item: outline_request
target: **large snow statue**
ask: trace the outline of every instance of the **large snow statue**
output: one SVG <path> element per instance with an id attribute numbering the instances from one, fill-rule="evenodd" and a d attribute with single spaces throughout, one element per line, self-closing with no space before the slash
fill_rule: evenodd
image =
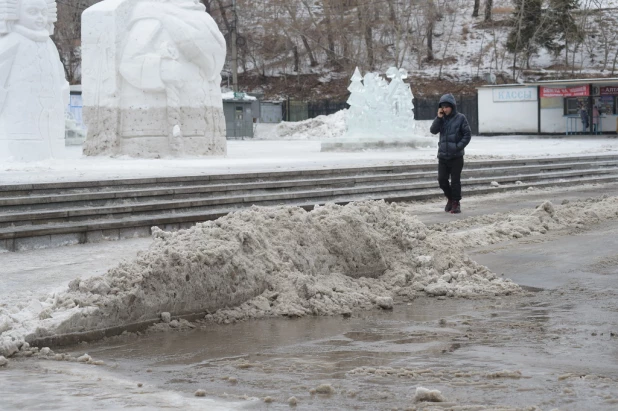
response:
<path id="1" fill-rule="evenodd" d="M 84 120 L 88 130 L 83 152 L 88 155 L 128 155 L 142 157 L 197 155 L 221 155 L 226 153 L 225 123 L 220 86 L 220 74 L 225 60 L 226 43 L 215 22 L 198 0 L 106 0 L 87 9 L 82 16 L 82 84 L 84 104 Z"/>
<path id="2" fill-rule="evenodd" d="M 390 79 L 389 83 L 377 73 L 367 73 L 363 77 L 357 67 L 352 77 L 348 89 L 351 93 L 348 102 L 350 108 L 347 113 L 346 120 L 347 129 L 346 136 L 352 138 L 379 139 L 387 138 L 410 137 L 414 128 L 413 95 L 409 84 L 402 81 L 407 78 L 407 72 L 403 69 L 392 67 L 385 74 Z"/>
<path id="3" fill-rule="evenodd" d="M 39 160 L 52 157 L 63 158 L 65 151 L 65 110 L 69 97 L 69 87 L 57 48 L 49 37 L 53 32 L 53 26 L 57 14 L 55 1 L 45 0 L 0 0 L 0 160 L 10 158 L 20 161 Z"/>

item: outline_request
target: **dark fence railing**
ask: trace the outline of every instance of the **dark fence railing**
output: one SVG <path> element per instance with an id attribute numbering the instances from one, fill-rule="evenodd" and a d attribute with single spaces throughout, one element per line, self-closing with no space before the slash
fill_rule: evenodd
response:
<path id="1" fill-rule="evenodd" d="M 457 106 L 458 111 L 466 116 L 472 132 L 472 134 L 478 134 L 479 130 L 478 115 L 478 98 L 477 94 L 472 96 L 456 96 Z M 431 120 L 435 118 L 437 114 L 439 100 L 440 96 L 431 97 L 415 98 L 413 102 L 415 107 L 415 120 Z"/>
<path id="2" fill-rule="evenodd" d="M 311 102 L 292 100 L 287 100 L 282 106 L 284 121 L 300 121 L 316 117 L 320 115 L 328 115 L 333 114 L 343 109 L 349 108 L 348 104 L 344 102 L 327 100 L 311 101 Z M 473 134 L 478 134 L 479 129 L 478 120 L 478 98 L 475 94 L 474 96 L 455 96 L 456 98 L 459 112 L 463 113 L 467 118 Z M 415 98 L 413 102 L 415 107 L 414 112 L 415 120 L 430 120 L 435 118 L 437 111 L 440 96 Z"/>

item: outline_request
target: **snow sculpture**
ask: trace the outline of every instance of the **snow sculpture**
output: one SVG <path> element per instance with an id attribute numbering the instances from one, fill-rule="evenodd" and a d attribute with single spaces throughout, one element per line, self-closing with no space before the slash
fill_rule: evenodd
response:
<path id="1" fill-rule="evenodd" d="M 20 161 L 34 161 L 52 157 L 63 158 L 65 151 L 65 110 L 69 97 L 69 87 L 57 48 L 49 37 L 53 32 L 53 25 L 56 20 L 56 3 L 52 0 L 0 0 L 0 159 L 10 158 Z"/>
<path id="2" fill-rule="evenodd" d="M 403 137 L 410 136 L 410 132 L 414 127 L 413 96 L 410 86 L 403 81 L 408 75 L 406 70 L 390 67 L 385 75 L 390 79 L 390 83 L 377 73 L 367 73 L 362 77 L 360 71 L 356 69 L 351 79 L 351 83 L 348 89 L 351 93 L 347 103 L 351 106 L 346 117 L 347 137 L 375 138 L 394 137 Z"/>
<path id="3" fill-rule="evenodd" d="M 226 153 L 225 123 L 220 86 L 220 74 L 225 60 L 226 48 L 225 40 L 213 19 L 198 0 L 106 0 L 87 9 L 82 15 L 83 117 L 88 129 L 84 150 L 85 155 L 129 155 L 141 157 L 151 157 L 193 155 L 221 155 Z"/>

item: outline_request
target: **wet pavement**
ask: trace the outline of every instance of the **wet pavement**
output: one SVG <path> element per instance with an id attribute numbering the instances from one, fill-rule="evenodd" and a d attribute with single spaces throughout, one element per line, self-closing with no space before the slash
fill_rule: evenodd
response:
<path id="1" fill-rule="evenodd" d="M 618 221 L 612 220 L 603 224 L 469 250 L 471 258 L 527 287 L 523 295 L 485 298 L 481 300 L 426 298 L 396 304 L 393 311 L 357 311 L 350 317 L 309 317 L 297 319 L 268 319 L 225 325 L 198 323 L 198 328 L 187 331 L 151 332 L 141 336 L 131 334 L 64 350 L 73 356 L 87 353 L 106 364 L 99 366 L 46 360 L 16 359 L 0 375 L 1 409 L 45 409 L 124 408 L 241 409 L 264 410 L 289 409 L 288 398 L 296 397 L 298 410 L 343 410 L 444 409 L 477 410 L 520 409 L 535 406 L 542 410 L 618 410 Z M 442 403 L 419 403 L 414 400 L 415 389 L 421 387 L 440 390 L 447 401 Z M 204 389 L 207 398 L 193 397 L 197 389 Z"/>

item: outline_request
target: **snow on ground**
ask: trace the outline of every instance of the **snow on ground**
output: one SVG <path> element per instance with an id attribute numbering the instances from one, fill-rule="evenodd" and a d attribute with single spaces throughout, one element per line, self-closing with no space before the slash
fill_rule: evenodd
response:
<path id="1" fill-rule="evenodd" d="M 51 248 L 12 253 L 10 252 L 0 253 L 0 307 L 11 307 L 40 295 L 66 290 L 69 282 L 78 277 L 85 279 L 97 275 L 102 275 L 122 261 L 128 259 L 133 260 L 139 251 L 147 249 L 152 240 L 148 237 L 101 243 L 90 243 L 82 244 L 76 247 Z"/>
<path id="2" fill-rule="evenodd" d="M 540 235 L 556 228 L 577 227 L 589 221 L 615 217 L 618 207 L 615 197 L 588 204 L 568 205 L 558 208 L 547 202 L 529 215 L 512 216 L 486 228 L 457 235 L 456 246 L 441 231 L 429 229 L 405 206 L 376 202 L 358 203 L 343 207 L 330 205 L 308 212 L 294 207 L 254 208 L 233 213 L 214 222 L 207 222 L 177 233 L 154 232 L 155 240 L 148 249 L 104 274 L 87 272 L 72 279 L 62 275 L 65 287 L 39 297 L 42 288 L 0 306 L 0 355 L 13 355 L 25 339 L 111 327 L 156 319 L 163 312 L 178 314 L 211 311 L 210 320 L 221 322 L 275 315 L 293 316 L 346 313 L 354 309 L 391 305 L 393 297 L 411 297 L 418 293 L 468 297 L 518 292 L 517 285 L 501 279 L 463 255 L 463 245 L 489 244 L 511 238 Z M 319 136 L 324 140 L 332 139 L 343 119 L 341 114 L 273 128 L 277 138 L 270 140 L 229 141 L 227 157 L 173 159 L 87 158 L 74 151 L 72 158 L 31 163 L 8 162 L 0 166 L 0 184 L 208 174 L 435 162 L 436 148 L 388 151 L 380 150 L 345 153 L 321 153 Z M 530 136 L 474 137 L 467 150 L 467 159 L 546 157 L 600 153 L 618 154 L 618 140 L 600 136 L 573 136 L 557 138 L 541 138 Z M 412 133 L 427 133 L 428 122 L 418 122 Z M 289 141 L 301 137 L 306 141 Z"/>
<path id="3" fill-rule="evenodd" d="M 535 210 L 482 217 L 485 224 L 477 228 L 478 219 L 454 227 L 456 233 L 439 225 L 431 228 L 422 223 L 407 204 L 388 204 L 378 201 L 354 203 L 346 206 L 327 205 L 308 212 L 296 207 L 253 208 L 232 213 L 216 221 L 201 223 L 190 229 L 172 233 L 155 230 L 152 244 L 131 261 L 121 263 L 103 275 L 78 277 L 69 282 L 67 289 L 9 304 L 0 306 L 0 355 L 10 356 L 29 349 L 24 340 L 133 324 L 144 321 L 156 321 L 164 311 L 176 315 L 209 311 L 206 319 L 220 323 L 263 317 L 347 314 L 355 310 L 377 307 L 390 308 L 394 298 L 413 298 L 420 295 L 478 298 L 489 295 L 502 295 L 520 292 L 517 285 L 501 278 L 465 256 L 463 247 L 492 244 L 515 238 L 542 236 L 551 231 L 581 228 L 615 218 L 618 214 L 617 197 L 604 197 L 575 201 L 559 207 L 545 200 Z"/>
<path id="4" fill-rule="evenodd" d="M 314 118 L 297 122 L 280 122 L 275 129 L 275 134 L 269 139 L 305 140 L 323 140 L 333 138 L 339 138 L 343 137 L 346 131 L 345 117 L 348 110 L 342 110 L 332 115 L 324 116 L 324 115 Z"/>
<path id="5" fill-rule="evenodd" d="M 237 98 L 235 97 L 235 93 L 232 91 L 222 91 L 222 99 L 225 100 L 230 100 L 251 101 L 256 101 L 257 99 L 256 97 L 248 95 L 243 93 L 242 97 L 241 98 Z"/>
<path id="6" fill-rule="evenodd" d="M 412 297 L 419 293 L 468 297 L 511 294 L 519 291 L 519 287 L 465 257 L 462 246 L 451 244 L 444 233 L 430 230 L 403 206 L 381 202 L 363 202 L 345 206 L 327 205 L 308 212 L 299 207 L 254 208 L 232 213 L 213 222 L 201 223 L 187 230 L 171 233 L 153 229 L 154 242 L 132 262 L 124 262 L 101 276 L 73 279 L 65 291 L 53 293 L 0 309 L 0 355 L 10 356 L 16 353 L 24 340 L 77 332 L 85 332 L 155 320 L 165 311 L 177 315 L 209 311 L 215 313 L 212 319 L 226 323 L 240 319 L 279 316 L 327 315 L 349 313 L 354 309 L 391 305 L 393 296 Z"/>
<path id="7" fill-rule="evenodd" d="M 81 155 L 81 147 L 67 147 L 70 157 L 66 159 L 25 163 L 15 162 L 5 162 L 0 165 L 0 184 L 24 184 L 42 182 L 58 182 L 109 179 L 220 174 L 266 171 L 281 171 L 297 169 L 312 169 L 422 163 L 436 162 L 437 140 L 435 136 L 436 148 L 429 148 L 386 150 L 368 150 L 356 152 L 321 152 L 321 140 L 293 140 L 281 139 L 278 134 L 271 134 L 270 140 L 228 140 L 228 154 L 222 157 L 146 159 L 97 157 L 86 157 Z M 466 160 L 570 156 L 584 154 L 618 154 L 618 139 L 605 136 L 561 136 L 553 137 L 519 136 L 483 137 L 474 136 L 466 151 Z M 428 136 L 429 122 L 418 121 L 413 135 Z M 277 127 L 268 126 L 276 131 Z"/>
<path id="8" fill-rule="evenodd" d="M 256 126 L 254 140 L 316 140 L 320 141 L 334 139 L 340 139 L 346 137 L 346 128 L 345 117 L 348 110 L 340 110 L 339 112 L 326 116 L 323 115 L 318 117 L 297 122 L 283 122 L 276 124 L 261 123 Z M 414 121 L 414 124 L 410 126 L 409 137 L 436 137 L 429 132 L 429 128 L 433 120 Z M 407 136 L 400 136 L 404 138 Z"/>

